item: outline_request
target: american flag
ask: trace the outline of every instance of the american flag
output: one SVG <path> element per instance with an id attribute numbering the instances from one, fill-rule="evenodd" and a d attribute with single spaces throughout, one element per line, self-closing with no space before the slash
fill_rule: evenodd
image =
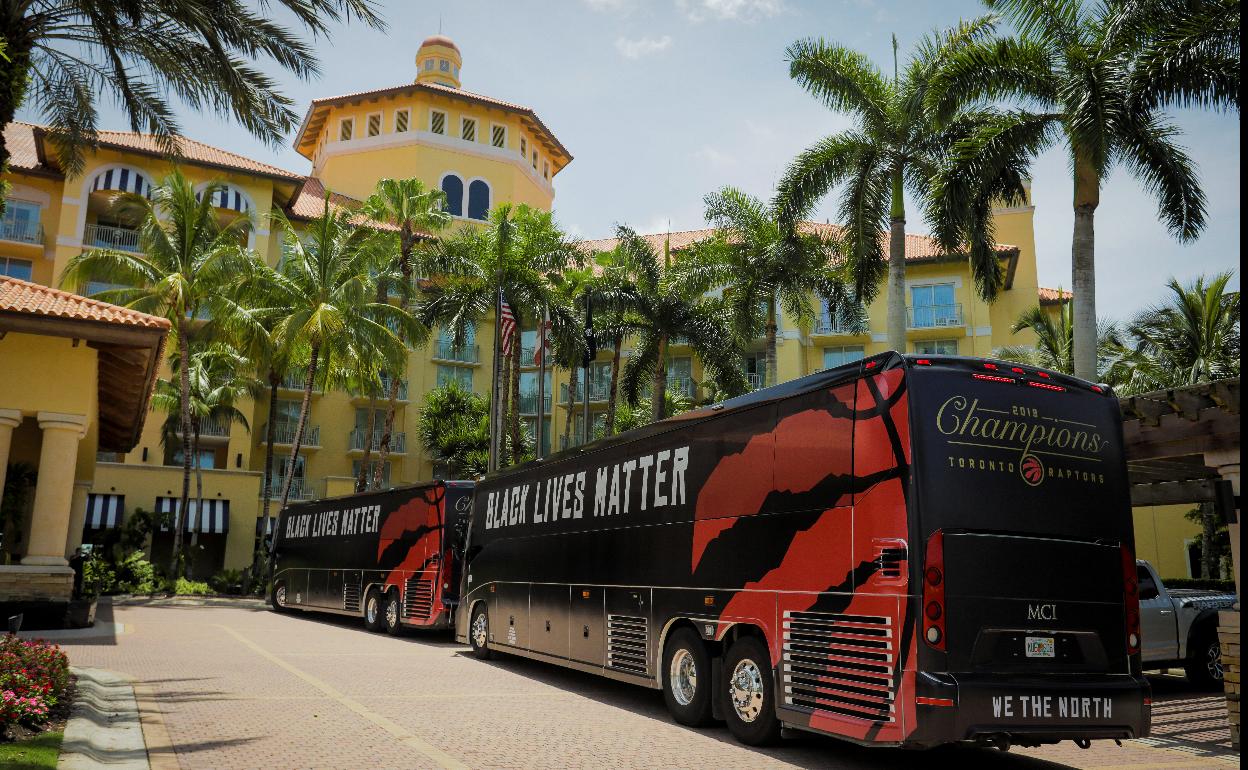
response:
<path id="1" fill-rule="evenodd" d="M 510 306 L 505 299 L 501 299 L 501 304 L 500 327 L 502 355 L 506 356 L 510 355 L 514 339 L 516 328 L 516 322 L 515 317 Z"/>
<path id="2" fill-rule="evenodd" d="M 538 326 L 537 343 L 533 357 L 533 366 L 542 366 L 543 358 L 550 348 L 550 340 L 549 338 L 551 326 L 548 309 L 544 312 L 544 319 Z"/>

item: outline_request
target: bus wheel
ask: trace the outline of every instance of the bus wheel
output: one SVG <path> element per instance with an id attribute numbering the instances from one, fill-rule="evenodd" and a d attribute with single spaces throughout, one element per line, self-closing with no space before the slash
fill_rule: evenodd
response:
<path id="1" fill-rule="evenodd" d="M 271 605 L 274 611 L 279 612 L 287 612 L 287 607 L 286 586 L 282 583 L 278 583 L 274 589 L 271 599 Z"/>
<path id="2" fill-rule="evenodd" d="M 473 612 L 469 630 L 469 639 L 474 656 L 485 661 L 491 658 L 492 654 L 488 646 L 489 632 L 489 625 L 487 609 L 484 604 L 480 604 Z"/>
<path id="3" fill-rule="evenodd" d="M 401 605 L 398 592 L 392 590 L 387 595 L 384 604 L 384 629 L 391 635 L 400 635 L 404 629 L 400 621 Z"/>
<path id="4" fill-rule="evenodd" d="M 375 589 L 370 589 L 365 600 L 365 626 L 370 631 L 379 631 L 382 627 L 383 614 L 382 601 L 382 595 Z"/>
<path id="5" fill-rule="evenodd" d="M 750 745 L 759 746 L 773 743 L 780 736 L 780 724 L 775 712 L 775 688 L 769 654 L 763 643 L 756 638 L 747 636 L 739 639 L 730 649 L 723 667 L 725 679 L 723 690 L 726 701 L 723 709 L 729 729 L 740 742 Z"/>
<path id="6" fill-rule="evenodd" d="M 669 637 L 665 645 L 662 666 L 664 699 L 669 712 L 678 723 L 690 726 L 705 726 L 711 722 L 711 667 L 708 653 L 702 641 L 691 628 L 677 628 Z"/>

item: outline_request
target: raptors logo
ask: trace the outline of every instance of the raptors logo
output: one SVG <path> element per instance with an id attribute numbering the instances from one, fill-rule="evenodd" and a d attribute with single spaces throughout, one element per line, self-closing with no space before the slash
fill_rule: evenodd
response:
<path id="1" fill-rule="evenodd" d="M 1026 482 L 1032 486 L 1038 486 L 1044 480 L 1045 470 L 1044 466 L 1040 459 L 1034 454 L 1028 454 L 1023 457 L 1020 468 L 1021 475 Z"/>

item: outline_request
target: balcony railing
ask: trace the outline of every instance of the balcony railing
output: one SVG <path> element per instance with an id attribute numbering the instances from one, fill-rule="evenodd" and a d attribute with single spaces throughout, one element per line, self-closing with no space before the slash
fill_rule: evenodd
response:
<path id="1" fill-rule="evenodd" d="M 569 392 L 571 391 L 573 400 L 584 402 L 585 384 L 578 381 L 570 389 L 567 383 L 561 383 L 561 402 L 566 404 L 569 400 Z M 600 402 L 609 400 L 609 384 L 605 382 L 596 382 L 591 380 L 589 388 L 590 402 Z"/>
<path id="2" fill-rule="evenodd" d="M 137 253 L 140 252 L 139 241 L 139 232 L 133 229 L 94 224 L 88 224 L 85 229 L 83 243 L 89 248 L 104 248 Z"/>
<path id="3" fill-rule="evenodd" d="M 292 479 L 290 491 L 289 500 L 311 500 L 317 496 L 313 484 L 306 478 L 298 478 Z M 280 500 L 284 477 L 275 472 L 270 489 L 270 498 L 276 500 Z M 261 488 L 261 497 L 264 497 L 264 487 L 262 483 Z"/>
<path id="4" fill-rule="evenodd" d="M 287 390 L 303 391 L 305 386 L 306 373 L 299 371 L 287 373 L 283 378 L 280 387 Z M 314 378 L 313 393 L 321 393 L 321 388 Z"/>
<path id="5" fill-rule="evenodd" d="M 521 414 L 537 414 L 537 397 L 536 393 L 521 393 L 519 402 Z M 550 413 L 552 404 L 552 394 L 546 392 L 543 399 L 544 413 Z"/>
<path id="6" fill-rule="evenodd" d="M 202 418 L 199 423 L 199 434 L 200 438 L 229 438 L 230 434 L 230 423 L 210 418 Z M 175 431 L 180 435 L 181 431 L 180 421 Z"/>
<path id="7" fill-rule="evenodd" d="M 10 241 L 31 244 L 42 244 L 44 237 L 42 223 L 36 222 L 8 220 L 0 223 L 0 240 Z"/>
<path id="8" fill-rule="evenodd" d="M 822 335 L 856 335 L 865 333 L 865 329 L 856 329 L 849 326 L 838 321 L 826 319 L 820 319 L 815 325 L 812 333 Z"/>
<path id="9" fill-rule="evenodd" d="M 379 402 L 388 400 L 392 381 L 388 376 L 383 375 L 380 379 L 380 388 L 378 392 L 377 399 Z M 408 383 L 405 379 L 399 381 L 397 400 L 402 402 L 408 400 Z M 352 398 L 358 400 L 367 400 L 368 396 L 358 391 L 353 390 L 351 393 Z"/>
<path id="10" fill-rule="evenodd" d="M 436 344 L 432 357 L 437 360 L 465 363 L 478 363 L 480 359 L 479 345 L 457 345 L 444 341 L 440 341 Z M 531 349 L 527 360 L 531 361 Z M 525 360 L 522 354 L 522 361 Z"/>
<path id="11" fill-rule="evenodd" d="M 764 387 L 764 375 L 760 373 L 746 373 L 745 375 L 750 391 L 758 390 Z"/>
<path id="12" fill-rule="evenodd" d="M 364 451 L 367 443 L 367 431 L 362 429 L 353 429 L 349 437 L 349 447 L 351 451 Z M 389 451 L 394 454 L 401 454 L 406 453 L 406 437 L 404 432 L 391 432 Z M 375 452 L 380 451 L 381 441 L 384 431 L 373 431 L 370 451 Z"/>
<path id="13" fill-rule="evenodd" d="M 274 445 L 292 445 L 297 427 L 296 422 L 277 422 L 274 427 Z M 303 447 L 320 447 L 319 425 L 306 425 L 301 443 Z M 268 427 L 266 423 L 258 434 L 262 442 L 266 440 Z"/>
<path id="14" fill-rule="evenodd" d="M 667 390 L 674 394 L 681 394 L 688 398 L 694 398 L 696 394 L 696 384 L 692 379 L 686 378 L 673 378 L 669 377 L 667 381 Z"/>
<path id="15" fill-rule="evenodd" d="M 964 325 L 961 304 L 917 306 L 907 308 L 908 320 L 908 328 L 917 329 L 958 327 Z"/>

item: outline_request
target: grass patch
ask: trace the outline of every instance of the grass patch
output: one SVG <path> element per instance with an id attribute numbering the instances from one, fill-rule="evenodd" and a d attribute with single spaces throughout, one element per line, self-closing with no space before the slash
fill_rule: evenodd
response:
<path id="1" fill-rule="evenodd" d="M 11 743 L 0 743 L 0 768 L 7 770 L 40 770 L 56 768 L 64 733 L 57 731 L 37 734 L 24 740 Z"/>

